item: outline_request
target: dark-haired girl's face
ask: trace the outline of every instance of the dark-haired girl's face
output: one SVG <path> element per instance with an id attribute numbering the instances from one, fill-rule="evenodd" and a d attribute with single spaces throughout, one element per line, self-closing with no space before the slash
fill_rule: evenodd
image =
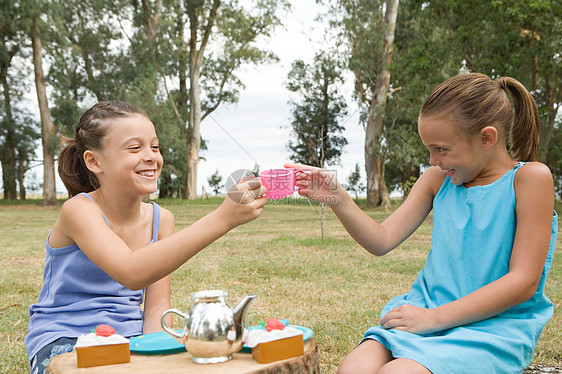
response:
<path id="1" fill-rule="evenodd" d="M 104 148 L 100 151 L 102 166 L 102 174 L 98 175 L 102 187 L 121 188 L 143 196 L 155 192 L 157 188 L 157 181 L 162 168 L 163 159 L 159 149 L 159 142 L 152 122 L 145 116 L 135 114 L 128 117 L 112 120 L 109 126 L 108 132 L 104 140 Z"/>

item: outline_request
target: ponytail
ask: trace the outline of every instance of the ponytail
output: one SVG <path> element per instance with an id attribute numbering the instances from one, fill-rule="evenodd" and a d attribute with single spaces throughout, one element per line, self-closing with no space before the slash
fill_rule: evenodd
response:
<path id="1" fill-rule="evenodd" d="M 528 90 L 518 81 L 509 77 L 500 77 L 494 81 L 486 75 L 478 73 L 469 73 L 455 76 L 440 84 L 428 97 L 421 108 L 420 117 L 441 116 L 448 115 L 452 116 L 459 132 L 470 137 L 479 133 L 486 126 L 496 126 L 499 135 L 510 144 L 509 152 L 516 161 L 538 161 L 539 125 L 539 119 L 537 105 Z M 508 92 L 512 97 L 513 104 L 509 101 Z"/>
<path id="2" fill-rule="evenodd" d="M 86 166 L 83 159 L 83 152 L 79 152 L 76 140 L 64 137 L 60 138 L 66 145 L 61 151 L 58 158 L 58 171 L 61 178 L 70 195 L 73 196 L 83 192 L 91 192 L 99 187 L 99 182 L 95 176 Z"/>
<path id="3" fill-rule="evenodd" d="M 509 77 L 500 77 L 494 81 L 502 90 L 511 94 L 513 105 L 513 119 L 509 136 L 510 152 L 513 158 L 520 161 L 537 161 L 539 152 L 539 118 L 538 109 L 536 103 L 529 92 L 521 83 L 514 79 Z"/>

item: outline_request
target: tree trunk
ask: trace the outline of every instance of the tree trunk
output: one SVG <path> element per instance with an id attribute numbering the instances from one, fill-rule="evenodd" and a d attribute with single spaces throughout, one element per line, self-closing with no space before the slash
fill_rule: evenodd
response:
<path id="1" fill-rule="evenodd" d="M 186 192 L 188 200 L 197 198 L 197 170 L 199 157 L 198 157 L 201 141 L 200 131 L 201 115 L 200 84 L 200 71 L 206 46 L 209 40 L 221 1 L 219 0 L 214 0 L 207 19 L 207 23 L 203 31 L 203 35 L 199 38 L 199 21 L 197 9 L 197 4 L 193 9 L 188 6 L 187 11 L 190 22 L 189 63 L 189 75 L 190 79 L 189 100 L 189 106 L 190 110 L 189 117 L 189 122 L 187 134 L 187 160 L 186 183 Z M 200 39 L 199 48 L 197 44 Z"/>
<path id="2" fill-rule="evenodd" d="M 143 12 L 145 16 L 146 34 L 148 43 L 155 43 L 156 39 L 157 30 L 162 9 L 162 0 L 156 0 L 155 4 L 152 6 L 148 0 L 142 0 Z"/>
<path id="3" fill-rule="evenodd" d="M 541 129 L 540 154 L 540 162 L 546 162 L 548 153 L 549 146 L 553 135 L 554 131 L 555 120 L 558 114 L 559 105 L 554 104 L 558 102 L 560 98 L 554 96 L 560 96 L 560 91 L 551 88 L 548 78 L 545 83 L 546 99 L 547 103 L 546 108 L 548 108 L 546 119 L 546 126 Z"/>
<path id="4" fill-rule="evenodd" d="M 384 179 L 384 160 L 381 155 L 379 149 L 380 138 L 382 133 L 385 110 L 390 79 L 390 68 L 393 51 L 395 30 L 398 7 L 399 0 L 385 0 L 386 7 L 384 19 L 384 25 L 385 29 L 384 33 L 383 54 L 380 65 L 380 69 L 377 79 L 374 92 L 374 96 L 370 104 L 366 130 L 365 143 L 365 156 L 367 180 L 367 208 L 371 208 L 382 205 L 387 209 L 390 209 L 390 200 L 388 191 Z"/>
<path id="5" fill-rule="evenodd" d="M 178 64 L 179 68 L 179 72 L 178 76 L 179 80 L 179 91 L 177 94 L 177 100 L 176 104 L 179 112 L 179 118 L 184 124 L 182 128 L 182 136 L 186 136 L 185 130 L 189 120 L 188 117 L 189 109 L 188 105 L 189 99 L 189 91 L 187 82 L 189 77 L 187 73 L 189 66 L 188 64 L 189 60 L 189 44 L 185 42 L 183 37 L 184 33 L 183 14 L 178 14 L 177 36 L 180 40 L 179 53 L 179 59 Z"/>
<path id="6" fill-rule="evenodd" d="M 43 205 L 58 205 L 56 198 L 55 167 L 54 166 L 54 155 L 56 147 L 56 128 L 51 119 L 51 114 L 48 105 L 42 65 L 42 48 L 37 21 L 37 17 L 34 17 L 32 21 L 31 33 L 35 78 L 35 82 L 40 112 L 41 122 L 41 132 L 43 152 L 44 179 L 43 188 Z"/>
<path id="7" fill-rule="evenodd" d="M 189 127 L 187 135 L 187 185 L 186 187 L 187 199 L 195 199 L 197 196 L 197 176 L 198 156 L 200 148 L 201 139 L 200 134 L 201 107 L 200 96 L 200 89 L 199 80 L 200 74 L 198 66 L 193 66 L 190 75 L 190 101 L 189 105 L 190 109 L 189 118 Z"/>
<path id="8" fill-rule="evenodd" d="M 12 146 L 5 144 L 2 150 L 1 162 L 2 170 L 2 177 L 4 197 L 5 200 L 15 200 L 17 197 L 16 176 L 15 172 L 14 153 L 14 149 Z M 11 141 L 6 138 L 6 142 Z"/>
<path id="9" fill-rule="evenodd" d="M 539 148 L 541 152 L 540 155 L 540 161 L 545 163 L 547 159 L 549 146 L 554 132 L 555 119 L 556 119 L 558 112 L 558 106 L 551 105 L 549 108 L 548 113 L 546 120 L 547 124 L 545 131 L 545 136 L 543 137 L 543 141 Z"/>
<path id="10" fill-rule="evenodd" d="M 4 104 L 5 114 L 3 123 L 4 129 L 4 143 L 2 146 L 0 158 L 2 169 L 2 178 L 5 200 L 13 200 L 17 198 L 16 176 L 15 153 L 15 131 L 11 108 L 11 102 L 10 91 L 7 79 L 7 66 L 3 66 L 0 78 L 4 93 Z"/>
<path id="11" fill-rule="evenodd" d="M 19 153 L 18 162 L 18 176 L 19 190 L 19 194 L 20 200 L 26 200 L 26 192 L 24 182 L 25 173 L 25 169 L 26 163 L 24 155 L 22 153 L 18 152 Z"/>

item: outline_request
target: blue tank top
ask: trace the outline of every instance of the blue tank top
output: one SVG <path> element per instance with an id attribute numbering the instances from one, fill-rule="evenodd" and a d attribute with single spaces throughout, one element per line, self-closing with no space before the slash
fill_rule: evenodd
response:
<path id="1" fill-rule="evenodd" d="M 433 217 L 432 248 L 428 256 L 425 266 L 414 283 L 408 299 L 412 303 L 428 308 L 435 308 L 463 297 L 500 278 L 508 273 L 517 224 L 516 219 L 516 203 L 514 185 L 515 174 L 524 164 L 520 163 L 492 184 L 472 187 L 457 186 L 447 177 L 433 203 Z M 557 232 L 558 216 L 553 211 L 550 247 L 539 285 L 533 297 L 527 301 L 512 308 L 499 315 L 505 317 L 530 312 L 544 325 L 553 313 L 553 304 L 544 294 L 544 285 L 550 271 L 554 253 Z"/>
<path id="2" fill-rule="evenodd" d="M 424 308 L 435 308 L 461 298 L 500 278 L 508 273 L 517 224 L 514 179 L 517 171 L 522 167 L 521 163 L 491 184 L 467 188 L 462 185 L 456 186 L 447 176 L 433 202 L 433 220 L 432 247 L 424 267 L 417 276 L 409 293 L 392 298 L 382 311 L 381 317 L 397 306 L 408 304 Z M 389 349 L 394 357 L 408 358 L 419 362 L 435 374 L 464 373 L 521 373 L 531 362 L 535 346 L 547 322 L 553 314 L 553 304 L 544 293 L 545 283 L 553 261 L 558 225 L 558 214 L 553 212 L 549 250 L 536 292 L 530 299 L 493 317 L 472 323 L 428 334 L 419 335 L 395 329 L 384 330 L 379 326 L 374 326 L 365 333 L 364 339 L 375 339 Z"/>
<path id="3" fill-rule="evenodd" d="M 28 329 L 29 333 L 24 339 L 30 361 L 42 347 L 61 337 L 76 337 L 90 332 L 99 324 L 107 324 L 115 328 L 118 334 L 128 337 L 142 334 L 143 316 L 139 305 L 143 302 L 144 290 L 132 291 L 114 280 L 88 258 L 76 244 L 59 248 L 51 248 L 47 237 L 46 246 L 46 262 L 43 275 L 44 284 L 38 298 L 38 302 L 29 308 L 30 318 Z M 160 209 L 157 204 L 153 203 L 154 211 L 152 237 L 151 243 L 158 240 Z M 87 193 L 82 194 L 94 201 Z M 108 221 L 102 211 L 105 221 L 109 225 Z"/>

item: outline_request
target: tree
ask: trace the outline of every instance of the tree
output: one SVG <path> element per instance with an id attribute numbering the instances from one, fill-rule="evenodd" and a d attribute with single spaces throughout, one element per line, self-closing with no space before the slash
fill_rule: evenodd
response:
<path id="1" fill-rule="evenodd" d="M 395 35 L 395 52 L 392 59 L 391 92 L 388 96 L 382 135 L 384 144 L 381 148 L 385 161 L 385 182 L 390 192 L 401 190 L 405 198 L 412 184 L 420 175 L 420 165 L 428 164 L 428 152 L 417 133 L 417 121 L 420 109 L 425 99 L 436 86 L 451 76 L 458 74 L 462 59 L 452 40 L 452 33 L 449 27 L 443 23 L 438 13 L 434 12 L 432 8 L 416 0 L 401 0 Z"/>
<path id="2" fill-rule="evenodd" d="M 161 148 L 164 164 L 160 180 L 160 197 L 182 196 L 181 180 L 185 173 L 185 147 L 181 130 L 185 126 L 185 122 L 178 123 L 171 101 L 163 95 L 162 88 L 167 91 L 165 76 L 170 66 L 176 64 L 177 57 L 170 47 L 171 17 L 175 14 L 173 6 L 179 1 L 166 2 L 166 7 L 162 0 L 147 0 L 140 2 L 121 0 L 102 2 L 98 0 L 52 0 L 46 17 L 52 26 L 49 32 L 49 42 L 46 49 L 52 62 L 49 72 L 50 83 L 52 87 L 53 119 L 64 134 L 73 136 L 74 127 L 82 112 L 90 105 L 92 100 L 123 100 L 136 104 L 146 111 L 154 124 L 162 144 L 167 146 Z"/>
<path id="3" fill-rule="evenodd" d="M 131 81 L 124 77 L 122 65 L 126 65 L 123 60 L 122 51 L 126 45 L 122 40 L 124 36 L 118 25 L 122 22 L 119 17 L 125 17 L 124 9 L 129 9 L 122 1 L 102 2 L 98 0 L 51 0 L 49 6 L 44 15 L 49 25 L 44 32 L 46 40 L 45 49 L 50 60 L 49 82 L 55 89 L 52 96 L 55 102 L 69 100 L 75 103 L 80 103 L 86 98 L 98 101 L 113 99 L 117 96 L 119 90 Z M 66 118 L 59 115 L 60 123 L 66 123 Z M 129 66 L 132 60 L 127 59 Z M 119 12 L 113 8 L 118 8 Z M 70 122 L 76 120 L 72 118 Z"/>
<path id="4" fill-rule="evenodd" d="M 394 44 L 394 37 L 398 7 L 398 0 L 387 0 L 383 3 L 371 0 L 338 0 L 336 5 L 332 8 L 333 20 L 332 25 L 340 25 L 343 37 L 347 39 L 350 52 L 349 67 L 355 75 L 355 89 L 358 100 L 369 107 L 365 119 L 366 124 L 365 143 L 365 163 L 367 183 L 367 207 L 370 208 L 381 205 L 390 210 L 390 203 L 389 192 L 385 183 L 384 174 L 384 159 L 382 151 L 384 144 L 382 139 L 385 110 L 390 83 L 390 67 Z M 383 34 L 383 39 L 374 38 Z"/>
<path id="5" fill-rule="evenodd" d="M 390 85 L 390 68 L 394 45 L 395 26 L 396 22 L 398 7 L 398 0 L 386 0 L 385 5 L 383 54 L 381 59 L 373 94 L 369 107 L 366 129 L 365 146 L 365 156 L 367 179 L 367 207 L 373 207 L 381 205 L 390 210 L 390 200 L 389 193 L 384 178 L 384 159 L 378 152 L 379 143 L 381 138 L 389 85 Z"/>
<path id="6" fill-rule="evenodd" d="M 546 161 L 550 168 L 553 174 L 554 180 L 554 188 L 558 199 L 562 199 L 562 132 L 559 131 L 554 132 L 550 150 Z"/>
<path id="7" fill-rule="evenodd" d="M 180 56 L 187 57 L 187 63 L 182 59 L 178 60 L 179 76 L 178 113 L 188 113 L 187 146 L 187 171 L 186 182 L 187 196 L 190 200 L 196 197 L 197 168 L 201 143 L 200 128 L 201 121 L 222 103 L 237 101 L 238 87 L 243 86 L 234 73 L 244 64 L 254 64 L 272 60 L 273 55 L 254 46 L 259 36 L 268 36 L 274 26 L 280 24 L 275 12 L 288 6 L 285 1 L 271 0 L 256 0 L 252 7 L 245 8 L 239 5 L 237 1 L 222 2 L 221 0 L 200 0 L 187 2 L 183 12 L 178 12 L 178 23 Z M 189 23 L 189 37 L 186 44 L 183 40 L 183 23 Z M 210 49 L 211 41 L 215 41 L 214 48 Z M 189 76 L 189 89 L 185 82 Z M 184 14 L 188 19 L 183 19 Z"/>
<path id="8" fill-rule="evenodd" d="M 562 29 L 561 24 L 562 6 L 561 2 L 544 0 L 524 1 L 518 0 L 509 2 L 493 2 L 489 6 L 485 3 L 480 5 L 485 11 L 480 14 L 477 24 L 483 31 L 485 26 L 486 35 L 479 33 L 480 38 L 468 39 L 461 31 L 465 25 L 466 20 L 460 20 L 457 28 L 459 36 L 463 36 L 462 50 L 469 70 L 483 72 L 494 78 L 502 75 L 511 76 L 522 82 L 532 93 L 539 108 L 541 127 L 541 140 L 540 147 L 541 161 L 546 162 L 558 115 L 558 110 L 562 101 L 562 58 L 560 54 L 562 50 Z M 482 45 L 477 44 L 482 39 Z"/>
<path id="9" fill-rule="evenodd" d="M 221 177 L 218 170 L 216 170 L 207 180 L 208 183 L 212 190 L 214 191 L 215 195 L 218 195 L 220 190 L 224 187 L 224 186 L 225 185 L 221 184 L 222 180 L 222 175 Z"/>
<path id="10" fill-rule="evenodd" d="M 561 71 L 562 29 L 560 25 L 561 3 L 546 0 L 502 2 L 478 0 L 474 2 L 437 0 L 422 2 L 415 0 L 401 0 L 395 35 L 396 52 L 392 58 L 392 71 L 382 127 L 376 151 L 383 161 L 384 182 L 389 189 L 401 189 L 406 193 L 411 181 L 419 176 L 420 164 L 427 164 L 427 153 L 417 136 L 417 117 L 422 103 L 433 88 L 446 79 L 463 71 L 480 71 L 494 78 L 502 75 L 513 76 L 529 88 L 537 103 L 541 117 L 541 160 L 547 163 L 556 175 L 554 161 L 548 154 L 556 149 L 552 142 L 561 128 L 558 110 L 562 96 Z M 383 33 L 382 22 L 377 16 L 386 7 L 357 0 L 338 0 L 333 12 L 334 24 L 342 26 L 342 36 L 347 37 L 351 57 L 349 67 L 356 75 L 356 93 L 358 97 L 372 98 L 371 85 L 365 84 L 376 80 L 380 66 L 371 61 L 384 61 L 380 54 L 383 49 L 371 36 Z"/>
<path id="11" fill-rule="evenodd" d="M 57 136 L 56 128 L 53 124 L 47 98 L 46 88 L 43 71 L 42 54 L 42 47 L 39 29 L 39 16 L 37 15 L 32 18 L 32 25 L 30 34 L 32 42 L 35 77 L 35 83 L 39 105 L 41 121 L 42 146 L 43 150 L 43 173 L 44 177 L 43 186 L 43 196 L 42 205 L 58 205 L 56 197 L 55 169 L 54 165 Z"/>
<path id="12" fill-rule="evenodd" d="M 355 168 L 352 172 L 348 177 L 347 182 L 347 184 L 343 186 L 345 189 L 354 193 L 355 194 L 355 198 L 358 199 L 358 194 L 364 191 L 365 190 L 365 186 L 361 180 L 361 175 L 359 165 L 357 162 Z"/>
<path id="13" fill-rule="evenodd" d="M 31 162 L 35 156 L 35 151 L 37 148 L 38 142 L 36 141 L 40 139 L 40 134 L 38 130 L 39 126 L 35 119 L 33 119 L 31 114 L 24 108 L 17 107 L 14 112 L 14 120 L 17 125 L 16 130 L 16 137 L 17 141 L 16 148 L 17 180 L 19 188 L 19 196 L 20 200 L 26 200 L 26 187 L 24 182 L 25 174 L 29 171 Z"/>
<path id="14" fill-rule="evenodd" d="M 112 99 L 129 101 L 143 108 L 149 115 L 163 144 L 162 151 L 165 163 L 160 181 L 160 197 L 183 196 L 194 197 L 197 165 L 200 150 L 205 148 L 199 129 L 201 121 L 221 104 L 237 102 L 239 90 L 244 87 L 234 73 L 243 65 L 274 61 L 274 55 L 255 46 L 259 38 L 266 37 L 279 22 L 276 11 L 288 6 L 286 1 L 257 0 L 242 7 L 237 0 L 162 1 L 156 0 L 101 2 L 97 0 L 51 0 L 44 16 L 48 19 L 48 42 L 45 47 L 50 58 L 49 78 L 53 88 L 53 119 L 61 129 L 70 135 L 79 116 L 92 100 Z"/>
<path id="15" fill-rule="evenodd" d="M 552 144 L 552 139 L 557 137 L 555 133 L 562 130 L 559 110 L 562 99 L 562 29 L 561 25 L 562 5 L 559 1 L 539 0 L 528 1 L 516 0 L 507 2 L 478 0 L 473 2 L 436 0 L 426 3 L 426 9 L 438 15 L 437 19 L 451 30 L 450 37 L 444 43 L 453 46 L 463 60 L 466 70 L 485 73 L 491 77 L 510 76 L 520 81 L 529 89 L 536 101 L 539 109 L 541 132 L 540 147 L 540 160 L 554 166 L 548 153 L 555 150 L 556 145 Z"/>
<path id="16" fill-rule="evenodd" d="M 300 60 L 295 61 L 288 75 L 287 89 L 298 94 L 301 103 L 293 102 L 292 121 L 293 136 L 297 138 L 295 142 L 289 140 L 288 147 L 292 154 L 290 158 L 294 161 L 303 163 L 322 168 L 329 164 L 337 163 L 347 140 L 340 135 L 344 128 L 338 121 L 347 114 L 347 106 L 343 97 L 337 91 L 343 82 L 340 63 L 332 57 L 336 53 L 326 52 L 319 52 L 315 57 L 312 66 Z M 321 230 L 321 238 L 324 239 L 325 220 L 329 212 L 326 208 L 325 202 L 320 201 L 320 210 L 316 214 L 320 220 Z"/>
<path id="17" fill-rule="evenodd" d="M 300 60 L 293 62 L 291 70 L 288 74 L 287 88 L 299 95 L 299 102 L 293 101 L 292 118 L 292 135 L 297 139 L 289 141 L 288 148 L 292 153 L 290 157 L 294 161 L 322 168 L 327 164 L 338 163 L 347 141 L 340 133 L 345 129 L 338 123 L 347 113 L 347 105 L 343 97 L 337 92 L 343 82 L 341 68 L 336 61 L 332 59 L 330 53 L 320 52 L 315 56 L 313 65 L 309 65 Z"/>
<path id="18" fill-rule="evenodd" d="M 18 22 L 21 22 L 21 15 L 11 3 L 7 8 L 0 13 L 0 34 L 2 38 L 2 42 L 0 45 L 0 82 L 2 89 L 2 125 L 0 129 L 0 144 L 1 148 L 0 157 L 0 162 L 2 166 L 2 180 L 4 188 L 4 199 L 16 199 L 16 171 L 15 158 L 16 137 L 15 133 L 16 129 L 16 125 L 14 119 L 12 105 L 12 88 L 9 71 L 13 69 L 13 61 L 15 56 L 22 48 L 24 41 L 21 28 L 19 28 Z"/>
<path id="19" fill-rule="evenodd" d="M 47 9 L 42 16 L 46 18 L 47 26 L 43 32 L 46 42 L 44 47 L 50 66 L 48 73 L 49 84 L 52 88 L 50 100 L 53 104 L 51 112 L 53 120 L 60 131 L 69 136 L 73 136 L 76 123 L 85 109 L 90 106 L 92 101 L 99 101 L 124 98 L 120 93 L 134 83 L 130 76 L 125 75 L 123 66 L 133 65 L 130 57 L 125 55 L 126 48 L 125 37 L 119 26 L 122 22 L 120 17 L 133 18 L 120 12 L 130 9 L 121 1 L 103 2 L 96 0 L 51 0 Z M 134 65 L 144 66 L 135 61 Z M 120 11 L 113 10 L 113 6 Z"/>
<path id="20" fill-rule="evenodd" d="M 5 1 L 3 10 L 0 14 L 0 35 L 2 39 L 0 46 L 0 82 L 2 93 L 0 100 L 0 162 L 2 166 L 2 179 L 5 199 L 16 199 L 18 186 L 20 199 L 25 199 L 25 187 L 23 182 L 30 160 L 35 156 L 36 142 L 39 138 L 36 121 L 32 119 L 32 115 L 27 109 L 28 105 L 23 98 L 23 93 L 28 91 L 31 82 L 25 78 L 30 77 L 30 69 L 26 64 L 22 64 L 23 60 L 29 57 L 30 46 L 28 23 L 30 8 L 24 3 L 20 6 L 16 6 L 14 1 Z"/>

